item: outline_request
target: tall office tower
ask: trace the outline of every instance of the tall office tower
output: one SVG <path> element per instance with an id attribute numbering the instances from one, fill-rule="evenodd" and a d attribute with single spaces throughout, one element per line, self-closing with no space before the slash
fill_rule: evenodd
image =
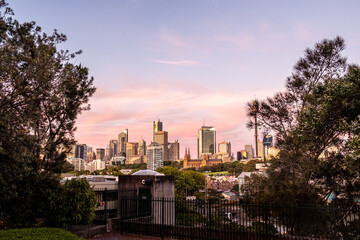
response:
<path id="1" fill-rule="evenodd" d="M 242 156 L 241 151 L 237 151 L 237 156 L 236 160 L 238 161 L 242 160 Z"/>
<path id="2" fill-rule="evenodd" d="M 146 154 L 147 156 L 147 169 L 155 171 L 158 168 L 163 166 L 164 159 L 163 158 L 164 146 L 159 144 L 155 142 L 152 142 L 147 148 Z"/>
<path id="3" fill-rule="evenodd" d="M 93 160 L 95 160 L 94 154 L 95 155 L 93 150 L 92 147 L 88 146 L 87 149 L 87 162 L 89 162 Z"/>
<path id="4" fill-rule="evenodd" d="M 77 144 L 73 147 L 75 148 L 74 151 L 74 158 L 79 158 L 85 160 L 87 160 L 87 145 L 85 144 Z"/>
<path id="5" fill-rule="evenodd" d="M 96 159 L 101 159 L 99 160 L 104 161 L 105 155 L 105 149 L 101 148 L 97 148 L 96 151 Z"/>
<path id="6" fill-rule="evenodd" d="M 230 157 L 231 155 L 231 143 L 229 142 L 224 141 L 218 144 L 218 152 L 221 153 L 228 153 Z"/>
<path id="7" fill-rule="evenodd" d="M 140 139 L 138 143 L 138 147 L 137 154 L 141 156 L 145 156 L 146 154 L 146 142 L 142 139 Z"/>
<path id="8" fill-rule="evenodd" d="M 118 134 L 118 144 L 119 142 L 118 154 L 122 153 L 126 153 L 126 144 L 128 141 L 128 129 L 126 129 L 124 130 Z"/>
<path id="9" fill-rule="evenodd" d="M 137 152 L 138 148 L 138 143 L 136 142 L 127 142 L 126 147 L 127 148 L 126 151 L 126 159 L 128 160 L 132 157 L 138 154 Z"/>
<path id="10" fill-rule="evenodd" d="M 105 150 L 105 159 L 103 160 L 107 161 L 110 161 L 111 157 L 111 148 L 109 146 L 108 144 Z"/>
<path id="11" fill-rule="evenodd" d="M 156 142 L 155 137 L 155 133 L 161 131 L 163 131 L 163 124 L 160 120 L 159 118 L 158 120 L 153 122 L 153 142 Z"/>
<path id="12" fill-rule="evenodd" d="M 264 146 L 262 141 L 258 140 L 257 145 L 257 149 L 258 147 L 257 151 L 258 155 L 257 157 L 259 157 L 263 159 L 264 157 Z"/>
<path id="13" fill-rule="evenodd" d="M 179 150 L 180 148 L 178 140 L 174 140 L 176 141 L 173 143 L 169 143 L 168 146 L 168 160 L 171 161 L 175 161 L 179 160 Z"/>
<path id="14" fill-rule="evenodd" d="M 110 152 L 110 158 L 112 158 L 112 157 L 117 155 L 118 153 L 118 140 L 110 140 L 109 144 Z"/>
<path id="15" fill-rule="evenodd" d="M 252 159 L 253 157 L 253 151 L 252 146 L 250 143 L 249 145 L 245 145 L 245 150 L 247 155 L 247 159 Z"/>
<path id="16" fill-rule="evenodd" d="M 212 126 L 202 126 L 198 131 L 198 136 L 197 141 L 198 159 L 200 159 L 205 155 L 209 154 L 210 155 L 216 153 L 216 132 L 214 127 Z"/>
<path id="17" fill-rule="evenodd" d="M 164 153 L 163 151 L 164 156 L 163 157 L 164 161 L 168 161 L 168 132 L 164 131 L 158 131 L 154 133 L 154 142 L 155 142 L 163 146 L 164 148 Z"/>

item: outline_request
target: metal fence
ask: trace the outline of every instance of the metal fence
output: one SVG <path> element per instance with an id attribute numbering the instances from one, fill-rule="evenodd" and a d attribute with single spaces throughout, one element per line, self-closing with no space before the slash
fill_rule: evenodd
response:
<path id="1" fill-rule="evenodd" d="M 188 239 L 342 239 L 347 240 L 360 239 L 360 208 L 355 205 L 350 209 L 302 207 L 295 208 L 291 207 L 244 203 L 240 200 L 234 201 L 208 201 L 171 199 L 163 198 L 136 197 L 136 192 L 122 192 L 105 190 L 97 194 L 104 203 L 97 208 L 97 220 L 105 220 L 109 218 L 119 218 L 119 231 L 131 233 L 150 235 L 165 238 Z M 115 193 L 120 197 L 117 201 L 110 195 Z"/>

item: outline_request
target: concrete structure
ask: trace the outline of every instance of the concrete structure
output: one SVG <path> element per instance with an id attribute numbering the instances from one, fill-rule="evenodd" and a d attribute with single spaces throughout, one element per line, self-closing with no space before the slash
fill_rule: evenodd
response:
<path id="1" fill-rule="evenodd" d="M 253 149 L 251 144 L 247 144 L 249 145 L 245 145 L 245 149 L 247 157 L 247 159 L 252 159 L 254 157 L 253 153 Z"/>
<path id="2" fill-rule="evenodd" d="M 147 169 L 155 171 L 158 167 L 163 167 L 164 157 L 164 146 L 159 144 L 155 142 L 152 142 L 147 148 L 147 153 L 146 151 L 147 159 Z"/>
<path id="3" fill-rule="evenodd" d="M 257 147 L 258 158 L 259 158 L 263 159 L 264 157 L 264 146 L 262 141 L 258 140 Z"/>
<path id="4" fill-rule="evenodd" d="M 105 157 L 105 149 L 101 148 L 97 148 L 96 151 L 96 159 L 100 159 L 100 160 L 104 161 Z"/>
<path id="5" fill-rule="evenodd" d="M 198 131 L 197 145 L 198 153 L 198 159 L 201 159 L 204 155 L 208 154 L 211 155 L 215 153 L 216 153 L 216 132 L 214 127 L 212 126 L 202 126 Z"/>
<path id="6" fill-rule="evenodd" d="M 176 141 L 173 143 L 169 143 L 168 146 L 168 160 L 171 161 L 178 161 L 179 159 L 179 150 L 180 148 L 178 140 L 174 140 Z"/>
<path id="7" fill-rule="evenodd" d="M 174 199 L 175 195 L 174 178 L 173 176 L 165 176 L 156 172 L 148 170 L 142 170 L 137 172 L 132 175 L 125 175 L 119 176 L 118 186 L 119 192 L 119 199 L 121 199 L 121 195 L 130 198 L 136 197 L 143 200 L 150 199 L 156 199 L 167 198 Z M 130 212 L 134 212 L 134 208 L 138 208 L 140 211 L 144 209 L 149 209 L 149 215 L 152 223 L 161 224 L 163 212 L 165 217 L 164 222 L 165 225 L 175 225 L 175 205 L 171 202 L 165 202 L 162 204 L 153 204 L 149 201 L 138 202 L 144 206 L 142 206 L 129 204 L 126 210 Z"/>
<path id="8" fill-rule="evenodd" d="M 118 134 L 118 144 L 119 142 L 118 154 L 122 153 L 126 153 L 127 147 L 126 149 L 126 145 L 128 141 L 128 129 L 126 129 L 122 131 Z"/>

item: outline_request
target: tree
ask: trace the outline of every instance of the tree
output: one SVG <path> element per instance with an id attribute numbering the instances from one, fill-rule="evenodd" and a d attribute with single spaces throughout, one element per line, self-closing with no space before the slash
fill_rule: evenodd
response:
<path id="1" fill-rule="evenodd" d="M 57 45 L 67 40 L 66 36 L 55 31 L 51 35 L 41 32 L 41 28 L 33 22 L 20 23 L 12 18 L 13 13 L 4 0 L 0 0 L 0 142 L 0 203 L 0 210 L 3 214 L 2 221 L 6 226 L 31 225 L 43 213 L 41 209 L 46 190 L 59 184 L 58 178 L 56 174 L 62 171 L 66 156 L 74 142 L 75 121 L 79 113 L 89 109 L 88 101 L 95 91 L 92 78 L 88 76 L 88 69 L 80 65 L 76 65 L 71 62 L 81 51 L 74 53 L 57 49 Z"/>
<path id="2" fill-rule="evenodd" d="M 314 49 L 305 49 L 305 56 L 296 63 L 293 74 L 287 79 L 286 92 L 278 93 L 272 98 L 262 101 L 255 100 L 258 106 L 255 112 L 251 108 L 253 102 L 248 103 L 248 113 L 250 117 L 257 113 L 259 126 L 263 128 L 265 133 L 270 131 L 275 133 L 280 153 L 278 158 L 273 160 L 267 178 L 255 176 L 251 179 L 246 190 L 251 199 L 261 199 L 275 203 L 280 203 L 288 198 L 288 204 L 297 206 L 305 204 L 322 205 L 331 193 L 335 193 L 338 200 L 350 207 L 354 204 L 354 199 L 359 198 L 359 187 L 360 169 L 358 165 L 359 156 L 354 154 L 359 147 L 359 132 L 353 127 L 358 120 L 360 109 L 360 68 L 354 65 L 348 65 L 345 58 L 340 55 L 345 46 L 344 40 L 338 36 L 333 40 L 324 40 L 316 44 Z M 327 155 L 323 155 L 329 147 L 335 147 L 339 151 Z M 247 127 L 253 128 L 254 123 L 250 120 Z M 253 189 L 260 184 L 261 191 Z"/>
<path id="3" fill-rule="evenodd" d="M 47 220 L 49 225 L 58 227 L 78 225 L 86 225 L 92 223 L 93 218 L 95 215 L 95 208 L 97 203 L 97 199 L 89 184 L 86 179 L 81 179 L 79 180 L 73 179 L 68 181 L 56 191 L 50 192 L 49 203 L 51 207 Z"/>

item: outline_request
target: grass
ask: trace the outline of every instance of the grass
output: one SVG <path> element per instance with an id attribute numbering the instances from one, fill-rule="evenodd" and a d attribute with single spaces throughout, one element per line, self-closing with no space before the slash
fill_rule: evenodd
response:
<path id="1" fill-rule="evenodd" d="M 205 173 L 210 176 L 224 175 L 228 175 L 230 173 L 227 171 L 223 171 L 221 172 L 213 172 Z"/>
<path id="2" fill-rule="evenodd" d="M 82 240 L 82 238 L 80 238 L 73 234 L 65 230 L 56 228 L 25 228 L 23 229 L 16 229 L 4 230 L 0 231 L 0 239 L 5 239 L 10 240 L 14 239 L 33 240 Z"/>

